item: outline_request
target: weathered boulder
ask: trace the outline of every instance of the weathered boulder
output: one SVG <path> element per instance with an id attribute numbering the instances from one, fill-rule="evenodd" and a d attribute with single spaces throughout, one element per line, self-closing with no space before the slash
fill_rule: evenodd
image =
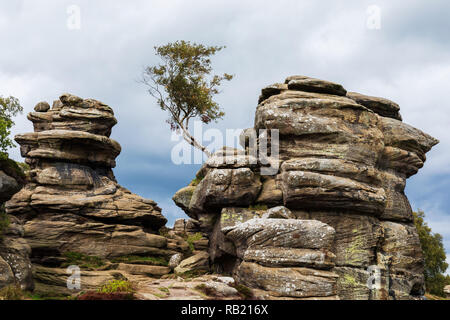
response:
<path id="1" fill-rule="evenodd" d="M 317 79 L 312 78 L 304 76 L 290 76 L 285 80 L 285 84 L 287 84 L 289 90 L 295 90 L 311 92 L 317 92 L 322 93 L 333 94 L 342 96 L 346 96 L 346 90 L 339 84 L 328 81 Z"/>
<path id="2" fill-rule="evenodd" d="M 176 192 L 172 199 L 175 203 L 179 207 L 186 212 L 187 210 L 188 212 L 190 202 L 193 194 L 196 188 L 195 186 L 188 186 L 186 187 L 181 189 Z"/>
<path id="3" fill-rule="evenodd" d="M 176 268 L 181 262 L 183 258 L 183 255 L 180 253 L 175 253 L 170 259 L 168 265 L 172 270 Z"/>
<path id="4" fill-rule="evenodd" d="M 209 209 L 213 210 L 217 208 L 235 206 L 246 206 L 251 204 L 256 198 L 261 188 L 261 183 L 259 177 L 248 168 L 240 168 L 236 169 L 213 169 L 209 171 L 205 177 L 196 188 L 192 196 L 189 207 L 189 212 L 201 212 Z"/>
<path id="5" fill-rule="evenodd" d="M 382 116 L 396 119 L 401 121 L 402 118 L 399 112 L 400 108 L 398 104 L 394 102 L 384 98 L 369 96 L 354 92 L 349 92 L 345 95 L 349 98 L 373 111 L 378 114 Z"/>
<path id="6" fill-rule="evenodd" d="M 248 262 L 244 262 L 238 266 L 236 276 L 238 280 L 248 286 L 253 287 L 260 288 L 270 292 L 274 296 L 303 298 L 316 297 L 334 297 L 337 293 L 336 286 L 337 274 L 329 271 L 322 271 L 313 269 L 294 267 L 275 268 L 265 267 L 255 263 Z"/>
<path id="7" fill-rule="evenodd" d="M 282 206 L 269 210 L 263 214 L 266 218 L 255 218 L 222 229 L 226 236 L 234 245 L 236 249 L 235 255 L 243 261 L 239 264 L 234 273 L 238 281 L 252 287 L 259 288 L 269 291 L 270 295 L 299 298 L 336 296 L 336 281 L 337 275 L 327 271 L 319 271 L 333 268 L 335 255 L 330 251 L 334 240 L 334 229 L 323 223 L 313 220 L 301 220 L 284 218 L 270 218 L 274 213 L 288 215 L 290 211 Z"/>
<path id="8" fill-rule="evenodd" d="M 38 112 L 46 112 L 50 109 L 50 105 L 48 104 L 49 103 L 44 101 L 42 102 L 37 103 L 35 107 L 34 108 L 35 111 Z"/>
<path id="9" fill-rule="evenodd" d="M 33 250 L 33 257 L 36 262 L 44 260 L 51 256 L 58 256 L 65 252 L 77 252 L 102 258 L 111 258 L 128 255 L 156 255 L 169 256 L 175 252 L 167 249 L 167 238 L 158 235 L 147 233 L 140 226 L 99 222 L 94 219 L 83 218 L 76 214 L 68 213 L 42 213 L 24 223 L 25 237 Z"/>
<path id="10" fill-rule="evenodd" d="M 243 258 L 247 249 L 253 249 L 270 247 L 293 248 L 316 249 L 330 249 L 335 235 L 334 229 L 327 225 L 318 221 L 312 220 L 280 219 L 252 219 L 237 226 L 226 233 L 226 237 L 234 243 L 237 249 L 236 253 L 238 257 Z"/>
<path id="11" fill-rule="evenodd" d="M 12 195 L 19 191 L 21 187 L 17 180 L 10 176 L 5 173 L 4 171 L 0 170 L 0 203 L 2 203 L 10 199 Z"/>

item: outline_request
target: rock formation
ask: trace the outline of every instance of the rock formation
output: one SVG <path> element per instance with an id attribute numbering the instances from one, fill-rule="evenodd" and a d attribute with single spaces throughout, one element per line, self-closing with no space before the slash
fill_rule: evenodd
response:
<path id="1" fill-rule="evenodd" d="M 390 100 L 348 92 L 339 84 L 301 76 L 291 76 L 282 84 L 275 84 L 262 89 L 255 116 L 256 146 L 249 143 L 252 130 L 244 130 L 241 142 L 246 151 L 226 148 L 215 153 L 203 166 L 197 174 L 198 185 L 191 185 L 178 191 L 173 199 L 191 219 L 185 223 L 199 226 L 208 235 L 210 259 L 216 271 L 232 273 L 236 280 L 261 292 L 261 296 L 269 298 L 324 299 L 407 299 L 418 298 L 424 293 L 423 260 L 418 234 L 412 221 L 412 210 L 404 192 L 406 180 L 423 166 L 425 155 L 438 141 L 425 133 L 402 122 L 398 105 Z M 256 160 L 254 151 L 261 151 L 263 140 L 280 150 L 277 158 L 270 154 L 264 158 L 260 153 Z M 277 169 L 273 175 L 263 175 L 264 163 L 273 165 Z M 270 135 L 272 129 L 278 130 L 279 141 Z"/>
<path id="2" fill-rule="evenodd" d="M 450 299 L 450 285 L 448 285 L 444 287 L 444 293 L 445 293 L 447 298 Z"/>
<path id="3" fill-rule="evenodd" d="M 32 290 L 34 287 L 31 264 L 29 257 L 31 249 L 23 238 L 24 232 L 23 228 L 18 219 L 4 212 L 4 202 L 10 199 L 23 185 L 25 181 L 22 171 L 14 161 L 8 159 L 6 160 L 0 160 L 0 220 L 0 289 L 9 286 L 18 286 L 24 290 Z"/>
<path id="4" fill-rule="evenodd" d="M 33 123 L 35 132 L 17 135 L 15 139 L 20 145 L 21 153 L 30 167 L 28 183 L 6 203 L 6 212 L 14 216 L 23 223 L 24 237 L 31 248 L 31 257 L 34 267 L 37 290 L 67 291 L 65 280 L 67 273 L 64 267 L 70 263 L 69 257 L 75 254 L 81 257 L 95 257 L 103 260 L 120 262 L 107 267 L 118 271 L 112 274 L 152 275 L 160 276 L 171 272 L 167 266 L 148 265 L 144 258 L 156 257 L 168 260 L 173 255 L 180 252 L 184 254 L 190 250 L 183 238 L 175 235 L 161 236 L 158 231 L 167 221 L 154 201 L 141 198 L 121 186 L 117 183 L 112 170 L 115 166 L 115 159 L 121 151 L 119 143 L 109 138 L 112 128 L 117 122 L 110 107 L 96 100 L 80 98 L 69 94 L 64 94 L 50 106 L 44 102 L 38 104 L 28 117 Z M 87 285 L 99 283 L 112 277 L 110 270 L 103 274 L 85 271 L 83 277 Z"/>

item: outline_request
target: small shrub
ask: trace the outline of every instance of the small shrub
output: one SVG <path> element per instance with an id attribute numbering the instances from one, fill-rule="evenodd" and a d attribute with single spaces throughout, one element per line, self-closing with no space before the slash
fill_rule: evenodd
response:
<path id="1" fill-rule="evenodd" d="M 77 300 L 133 300 L 135 291 L 132 286 L 130 282 L 126 280 L 111 280 L 101 287 L 96 291 L 90 291 L 82 294 L 78 296 Z"/>
<path id="2" fill-rule="evenodd" d="M 203 179 L 203 177 L 196 177 L 190 182 L 189 186 L 197 186 Z"/>

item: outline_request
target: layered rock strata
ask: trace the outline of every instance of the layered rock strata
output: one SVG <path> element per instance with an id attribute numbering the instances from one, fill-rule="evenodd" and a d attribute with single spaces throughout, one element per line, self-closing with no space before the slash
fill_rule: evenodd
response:
<path id="1" fill-rule="evenodd" d="M 115 259 L 121 263 L 108 267 L 132 274 L 145 274 L 159 276 L 170 272 L 170 268 L 158 266 L 147 266 L 145 258 L 155 257 L 167 260 L 176 253 L 187 253 L 189 249 L 187 243 L 180 237 L 175 235 L 161 236 L 159 231 L 167 221 L 154 201 L 137 196 L 118 184 L 112 170 L 116 165 L 115 160 L 121 150 L 119 143 L 110 138 L 111 129 L 117 122 L 112 109 L 104 103 L 91 99 L 84 99 L 68 94 L 64 94 L 50 106 L 44 102 L 38 104 L 33 112 L 28 115 L 28 119 L 33 122 L 35 132 L 17 135 L 15 139 L 20 145 L 21 154 L 30 167 L 28 183 L 5 204 L 7 213 L 14 216 L 23 223 L 24 237 L 31 249 L 31 259 L 36 268 L 35 276 L 41 287 L 46 286 L 57 287 L 65 281 L 51 281 L 52 277 L 47 277 L 48 271 L 42 272 L 43 268 L 54 268 L 65 267 L 70 261 L 69 256 L 91 257 L 111 261 Z M 53 269 L 58 274 L 66 271 L 63 269 Z"/>
<path id="2" fill-rule="evenodd" d="M 226 148 L 217 152 L 203 165 L 196 178 L 200 183 L 181 189 L 173 199 L 202 230 L 209 234 L 209 253 L 214 265 L 226 272 L 232 272 L 237 279 L 256 289 L 263 289 L 270 297 L 301 298 L 380 299 L 408 299 L 420 297 L 424 293 L 423 257 L 409 202 L 404 192 L 406 180 L 423 166 L 425 155 L 438 141 L 425 133 L 402 122 L 398 105 L 390 100 L 348 92 L 339 84 L 301 76 L 291 76 L 283 83 L 269 86 L 263 89 L 256 112 L 254 128 L 244 130 L 241 142 L 246 151 Z M 330 241 L 323 244 L 324 235 L 319 236 L 306 227 L 313 221 L 331 229 L 326 238 Z M 268 149 L 274 146 L 279 150 L 278 157 L 254 152 L 263 150 L 263 141 L 269 141 Z M 275 174 L 265 176 L 263 169 L 268 163 L 276 168 Z M 255 237 L 271 234 L 255 248 L 252 244 Z M 278 130 L 278 142 L 270 134 L 272 129 Z M 303 285 L 302 278 L 308 283 L 316 286 Z M 256 139 L 251 138 L 256 129 Z M 257 145 L 248 143 L 254 139 Z M 312 280 L 308 276 L 321 278 Z"/>

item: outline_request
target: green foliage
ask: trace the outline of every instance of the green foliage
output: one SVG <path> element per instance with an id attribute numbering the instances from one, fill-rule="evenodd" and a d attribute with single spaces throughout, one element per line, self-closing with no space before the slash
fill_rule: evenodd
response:
<path id="1" fill-rule="evenodd" d="M 19 286 L 15 285 L 10 285 L 0 289 L 0 300 L 22 300 L 26 297 L 24 293 Z"/>
<path id="2" fill-rule="evenodd" d="M 99 293 L 109 294 L 114 293 L 129 293 L 131 294 L 135 292 L 130 282 L 125 280 L 111 280 L 96 291 Z"/>
<path id="3" fill-rule="evenodd" d="M 66 260 L 62 265 L 62 267 L 66 267 L 72 265 L 76 265 L 82 269 L 87 269 L 91 270 L 93 269 L 97 269 L 105 265 L 105 263 L 101 258 L 94 256 L 89 256 L 81 253 L 75 252 L 66 252 L 62 255 L 66 258 Z"/>
<path id="4" fill-rule="evenodd" d="M 120 262 L 133 264 L 134 263 L 147 263 L 152 265 L 167 266 L 168 266 L 168 262 L 166 258 L 161 256 L 140 256 L 130 255 L 128 256 L 124 256 L 113 258 L 111 261 L 115 263 L 120 263 Z"/>
<path id="5" fill-rule="evenodd" d="M 15 123 L 11 118 L 18 114 L 23 112 L 23 108 L 17 98 L 11 96 L 7 97 L 0 96 L 0 160 L 4 160 L 8 158 L 7 150 L 15 145 L 9 136 L 11 133 L 11 129 Z"/>
<path id="6" fill-rule="evenodd" d="M 210 75 L 212 70 L 210 57 L 224 48 L 219 46 L 206 46 L 181 40 L 161 46 L 155 47 L 156 53 L 161 59 L 163 63 L 156 66 L 146 67 L 143 73 L 142 81 L 148 88 L 148 92 L 156 99 L 160 108 L 170 114 L 167 121 L 170 125 L 172 130 L 182 130 L 186 141 L 210 155 L 209 151 L 198 143 L 189 133 L 189 121 L 197 117 L 205 124 L 221 119 L 224 115 L 217 102 L 213 101 L 213 96 L 219 93 L 219 87 L 223 81 L 230 81 L 234 77 L 226 73 L 222 75 Z"/>
<path id="7" fill-rule="evenodd" d="M 203 237 L 203 235 L 199 232 L 192 235 L 189 235 L 186 240 L 188 244 L 191 251 L 195 251 L 194 242 L 202 239 Z"/>
<path id="8" fill-rule="evenodd" d="M 443 288 L 446 284 L 447 279 L 444 273 L 448 267 L 446 260 L 446 256 L 443 244 L 443 239 L 441 235 L 437 233 L 433 233 L 431 229 L 424 220 L 425 216 L 423 211 L 419 210 L 418 213 L 414 212 L 414 222 L 418 232 L 422 249 L 423 251 L 425 262 L 425 276 L 426 290 L 432 294 L 442 296 L 444 296 Z"/>

